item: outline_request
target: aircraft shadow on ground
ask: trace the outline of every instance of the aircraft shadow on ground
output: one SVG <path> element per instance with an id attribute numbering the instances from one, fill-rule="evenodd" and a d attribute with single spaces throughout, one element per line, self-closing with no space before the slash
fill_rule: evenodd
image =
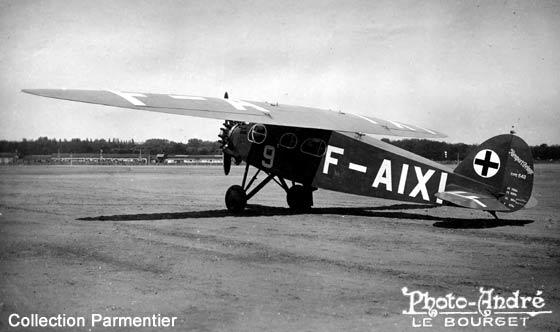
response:
<path id="1" fill-rule="evenodd" d="M 507 226 L 522 226 L 534 222 L 533 220 L 511 220 L 503 219 L 497 220 L 490 216 L 486 219 L 482 218 L 457 218 L 433 216 L 424 214 L 411 213 L 399 211 L 386 211 L 390 210 L 430 209 L 439 205 L 405 204 L 396 204 L 384 206 L 368 207 L 337 207 L 315 208 L 302 214 L 283 207 L 276 207 L 254 204 L 249 204 L 243 214 L 232 214 L 227 209 L 196 211 L 164 213 L 138 214 L 131 214 L 104 216 L 78 218 L 78 220 L 89 221 L 118 221 L 151 220 L 178 219 L 201 218 L 242 217 L 281 216 L 296 215 L 300 214 L 323 215 L 327 214 L 334 215 L 363 216 L 362 217 L 421 220 L 435 221 L 433 227 L 456 229 L 468 229 L 491 228 Z"/>

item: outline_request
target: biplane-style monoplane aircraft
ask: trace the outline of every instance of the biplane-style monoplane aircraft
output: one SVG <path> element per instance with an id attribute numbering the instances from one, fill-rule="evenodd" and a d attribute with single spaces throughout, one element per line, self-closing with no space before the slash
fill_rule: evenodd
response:
<path id="1" fill-rule="evenodd" d="M 313 191 L 319 188 L 353 194 L 420 203 L 445 204 L 486 211 L 496 217 L 496 212 L 512 212 L 523 208 L 531 198 L 534 172 L 531 150 L 522 139 L 512 134 L 499 135 L 485 141 L 453 170 L 437 163 L 366 135 L 367 134 L 421 138 L 440 138 L 446 136 L 436 131 L 408 124 L 339 111 L 229 99 L 227 94 L 222 98 L 204 97 L 175 94 L 155 94 L 134 92 L 55 89 L 32 89 L 23 92 L 46 97 L 125 108 L 225 120 L 220 136 L 224 157 L 224 172 L 229 173 L 232 160 L 237 164 L 245 161 L 246 165 L 241 185 L 230 186 L 225 195 L 227 210 L 238 213 L 244 210 L 248 201 L 268 183 L 273 180 L 286 190 L 288 207 L 302 212 L 313 205 Z M 255 186 L 255 181 L 261 172 L 267 175 Z M 254 175 L 248 180 L 249 166 L 255 167 Z"/>

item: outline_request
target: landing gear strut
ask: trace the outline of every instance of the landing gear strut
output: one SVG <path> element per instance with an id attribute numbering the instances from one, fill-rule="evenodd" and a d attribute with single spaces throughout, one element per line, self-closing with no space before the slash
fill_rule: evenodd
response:
<path id="1" fill-rule="evenodd" d="M 287 192 L 287 203 L 292 210 L 300 212 L 309 210 L 313 204 L 313 199 L 312 195 L 313 189 L 308 186 L 297 185 L 293 183 L 291 187 L 289 187 L 283 178 L 267 172 L 267 177 L 251 190 L 249 190 L 252 185 L 261 171 L 259 168 L 246 185 L 249 167 L 248 163 L 245 168 L 242 184 L 240 185 L 233 185 L 226 191 L 225 200 L 226 206 L 229 211 L 237 214 L 243 212 L 247 204 L 247 201 L 260 191 L 267 183 L 273 180 Z"/>

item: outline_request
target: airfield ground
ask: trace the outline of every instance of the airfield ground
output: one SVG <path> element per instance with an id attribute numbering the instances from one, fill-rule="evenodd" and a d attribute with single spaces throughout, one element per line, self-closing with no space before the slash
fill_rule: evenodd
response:
<path id="1" fill-rule="evenodd" d="M 40 166 L 0 168 L 0 330 L 10 330 L 7 318 L 10 313 L 52 315 L 61 314 L 89 317 L 93 312 L 110 316 L 150 316 L 157 313 L 178 317 L 177 326 L 163 331 L 379 331 L 412 330 L 411 317 L 401 314 L 409 306 L 400 289 L 429 291 L 431 296 L 442 296 L 451 292 L 476 301 L 480 285 L 506 295 L 517 290 L 528 296 L 541 289 L 546 303 L 545 309 L 554 312 L 531 318 L 523 330 L 559 330 L 560 321 L 560 165 L 543 164 L 536 167 L 535 196 L 540 202 L 536 208 L 502 216 L 505 220 L 496 223 L 487 213 L 448 207 L 435 208 L 323 191 L 315 192 L 315 210 L 308 214 L 291 214 L 286 208 L 284 193 L 273 182 L 255 197 L 246 216 L 229 216 L 224 209 L 223 195 L 228 186 L 240 182 L 242 168 L 235 168 L 228 178 L 216 167 L 90 167 Z M 436 320 L 432 329 L 447 330 Z"/>

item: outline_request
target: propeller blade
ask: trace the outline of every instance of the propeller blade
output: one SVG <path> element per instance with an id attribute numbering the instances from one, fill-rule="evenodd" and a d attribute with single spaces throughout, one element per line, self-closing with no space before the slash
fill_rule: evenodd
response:
<path id="1" fill-rule="evenodd" d="M 231 158 L 233 158 L 229 154 L 224 152 L 223 155 L 223 166 L 225 175 L 227 175 L 230 173 L 231 165 Z"/>

